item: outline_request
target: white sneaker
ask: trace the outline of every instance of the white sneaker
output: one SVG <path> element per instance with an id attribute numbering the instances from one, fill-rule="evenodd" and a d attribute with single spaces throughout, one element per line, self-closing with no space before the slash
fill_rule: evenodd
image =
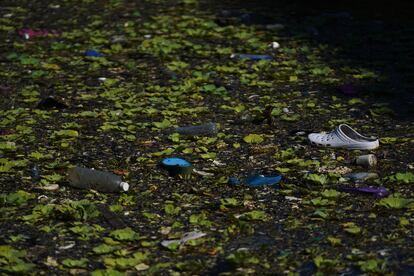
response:
<path id="1" fill-rule="evenodd" d="M 378 138 L 372 138 L 366 137 L 360 134 L 354 130 L 349 126 L 345 124 L 341 124 L 333 131 L 329 133 L 312 133 L 308 135 L 308 138 L 312 144 L 329 147 L 350 149 L 369 150 L 374 149 L 379 147 L 379 142 Z"/>

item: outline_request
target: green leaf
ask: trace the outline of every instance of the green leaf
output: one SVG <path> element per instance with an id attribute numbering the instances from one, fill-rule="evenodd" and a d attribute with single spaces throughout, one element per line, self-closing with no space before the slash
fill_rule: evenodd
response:
<path id="1" fill-rule="evenodd" d="M 172 124 L 169 120 L 165 119 L 163 121 L 159 122 L 153 122 L 153 124 L 156 128 L 161 129 L 163 129 L 168 128 L 172 126 Z"/>
<path id="2" fill-rule="evenodd" d="M 50 159 L 54 157 L 50 154 L 44 154 L 37 151 L 33 152 L 28 156 L 35 160 L 39 161 L 40 160 L 46 159 Z"/>
<path id="3" fill-rule="evenodd" d="M 200 154 L 200 157 L 204 159 L 215 159 L 217 154 L 213 152 L 209 152 L 209 153 Z"/>
<path id="4" fill-rule="evenodd" d="M 379 269 L 379 261 L 374 259 L 372 259 L 368 260 L 358 261 L 358 265 L 359 265 L 361 270 L 364 272 L 377 272 Z"/>
<path id="5" fill-rule="evenodd" d="M 69 130 L 65 130 L 55 131 L 53 132 L 51 137 L 54 138 L 54 137 L 65 138 L 75 138 L 79 136 L 79 135 L 78 131 L 74 130 L 71 130 L 67 129 Z"/>
<path id="6" fill-rule="evenodd" d="M 204 212 L 203 212 L 199 214 L 192 214 L 189 218 L 189 222 L 192 224 L 194 224 L 202 226 L 210 227 L 214 224 L 212 222 L 207 219 L 207 214 Z"/>
<path id="7" fill-rule="evenodd" d="M 321 217 L 319 218 L 325 219 L 329 217 L 329 215 L 326 211 L 325 209 L 317 209 L 313 214 L 314 217 Z"/>
<path id="8" fill-rule="evenodd" d="M 18 190 L 17 192 L 13 192 L 8 194 L 0 194 L 0 206 L 3 205 L 20 206 L 27 203 L 28 200 L 36 198 L 36 195 L 22 190 Z"/>
<path id="9" fill-rule="evenodd" d="M 261 211 L 253 210 L 254 211 L 247 212 L 242 214 L 239 218 L 239 219 L 244 220 L 248 220 L 248 221 L 252 220 L 256 220 L 267 221 L 269 218 L 267 214 L 265 212 Z"/>
<path id="10" fill-rule="evenodd" d="M 380 143 L 383 144 L 393 144 L 397 142 L 398 140 L 398 138 L 394 137 L 383 137 L 381 138 L 380 139 Z"/>
<path id="11" fill-rule="evenodd" d="M 176 215 L 180 213 L 181 209 L 180 207 L 174 207 L 174 205 L 170 203 L 167 204 L 166 203 L 164 209 L 166 214 L 169 215 Z"/>
<path id="12" fill-rule="evenodd" d="M 102 254 L 106 254 L 111 253 L 120 248 L 116 247 L 116 246 L 107 245 L 105 243 L 95 247 L 92 249 L 94 253 L 101 255 Z"/>
<path id="13" fill-rule="evenodd" d="M 256 265 L 260 263 L 260 262 L 259 258 L 255 257 L 252 252 L 250 252 L 246 250 L 240 250 L 233 253 L 231 254 L 226 257 L 226 261 L 227 261 L 231 264 L 238 266 L 243 266 Z"/>
<path id="14" fill-rule="evenodd" d="M 388 197 L 380 200 L 377 204 L 377 205 L 392 209 L 393 209 L 414 208 L 414 199 L 401 198 L 393 197 Z"/>
<path id="15" fill-rule="evenodd" d="M 325 206 L 334 204 L 336 202 L 331 201 L 327 199 L 324 199 L 320 197 L 316 197 L 318 198 L 315 198 L 311 200 L 310 201 L 311 204 L 315 206 Z"/>
<path id="16" fill-rule="evenodd" d="M 240 202 L 235 198 L 224 198 L 226 199 L 221 199 L 220 201 L 222 206 L 227 207 L 235 207 L 240 205 Z"/>
<path id="17" fill-rule="evenodd" d="M 261 135 L 255 134 L 250 134 L 246 136 L 242 139 L 247 143 L 260 143 L 264 141 L 264 139 Z"/>
<path id="18" fill-rule="evenodd" d="M 65 267 L 72 268 L 86 268 L 88 263 L 88 259 L 86 258 L 82 258 L 78 260 L 76 259 L 66 259 L 62 261 L 62 263 Z"/>
<path id="19" fill-rule="evenodd" d="M 119 241 L 133 241 L 138 239 L 138 234 L 130 228 L 128 226 L 127 228 L 115 230 L 111 232 L 110 232 L 109 236 Z"/>
<path id="20" fill-rule="evenodd" d="M 352 222 L 347 222 L 349 223 L 345 223 L 343 224 L 344 228 L 344 231 L 351 234 L 355 235 L 360 234 L 362 230 L 361 229 L 361 228 L 354 223 Z"/>
<path id="21" fill-rule="evenodd" d="M 15 151 L 17 149 L 16 146 L 15 142 L 10 142 L 6 141 L 8 142 L 0 142 L 0 150 L 5 151 Z"/>
<path id="22" fill-rule="evenodd" d="M 325 191 L 321 192 L 321 195 L 326 198 L 335 198 L 340 196 L 341 194 L 341 193 L 333 189 L 329 189 L 327 190 L 323 190 Z"/>
<path id="23" fill-rule="evenodd" d="M 388 179 L 392 182 L 408 184 L 410 183 L 414 183 L 414 174 L 410 172 L 405 172 L 407 173 L 396 173 L 396 174 L 389 177 Z"/>
<path id="24" fill-rule="evenodd" d="M 328 176 L 321 174 L 309 174 L 304 178 L 311 181 L 315 183 L 317 183 L 323 185 L 327 184 L 329 179 Z"/>
<path id="25" fill-rule="evenodd" d="M 342 244 L 342 240 L 341 239 L 330 236 L 328 237 L 327 238 L 327 239 L 331 244 L 333 246 L 341 245 Z"/>
<path id="26" fill-rule="evenodd" d="M 350 100 L 347 102 L 351 105 L 359 104 L 363 104 L 366 103 L 362 100 L 358 98 L 354 98 Z"/>

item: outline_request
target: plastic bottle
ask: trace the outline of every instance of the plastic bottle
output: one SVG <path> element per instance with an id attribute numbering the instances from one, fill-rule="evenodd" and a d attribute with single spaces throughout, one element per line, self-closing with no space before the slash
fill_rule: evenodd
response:
<path id="1" fill-rule="evenodd" d="M 205 124 L 194 126 L 187 126 L 175 128 L 174 131 L 182 135 L 201 136 L 212 136 L 217 135 L 218 131 L 217 127 L 215 123 L 210 122 Z"/>
<path id="2" fill-rule="evenodd" d="M 97 170 L 90 169 L 86 168 L 74 167 L 69 170 L 69 181 L 70 185 L 77 188 L 88 189 L 92 189 L 103 192 L 123 192 L 128 191 L 129 187 L 128 183 L 122 181 L 122 178 L 114 174 Z"/>
<path id="3" fill-rule="evenodd" d="M 367 155 L 362 155 L 357 157 L 354 162 L 355 162 L 355 164 L 367 167 L 372 167 L 376 165 L 377 163 L 377 159 L 375 155 L 373 154 L 369 154 Z"/>

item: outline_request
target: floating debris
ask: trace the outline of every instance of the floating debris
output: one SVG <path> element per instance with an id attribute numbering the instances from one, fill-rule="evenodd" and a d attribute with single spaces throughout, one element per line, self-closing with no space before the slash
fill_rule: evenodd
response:
<path id="1" fill-rule="evenodd" d="M 118 192 L 122 191 L 125 192 L 129 190 L 129 184 L 122 181 L 122 178 L 114 174 L 107 172 L 85 168 L 75 167 L 69 170 L 69 184 L 74 187 L 84 189 L 92 189 L 97 191 L 106 192 Z"/>
<path id="2" fill-rule="evenodd" d="M 388 190 L 384 187 L 365 187 L 357 188 L 345 187 L 338 189 L 343 192 L 356 192 L 370 194 L 374 195 L 378 197 L 385 197 L 389 195 L 390 194 Z"/>
<path id="3" fill-rule="evenodd" d="M 256 187 L 263 186 L 274 185 L 280 182 L 283 176 L 279 175 L 271 175 L 267 176 L 261 175 L 255 175 L 249 177 L 243 181 L 241 181 L 236 177 L 230 177 L 228 181 L 229 184 L 234 185 L 244 184 L 250 187 Z"/>
<path id="4" fill-rule="evenodd" d="M 166 158 L 161 161 L 161 167 L 162 167 L 168 171 L 170 176 L 185 175 L 190 175 L 192 172 L 192 167 L 191 163 L 184 159 L 176 157 L 172 157 L 170 158 Z"/>
<path id="5" fill-rule="evenodd" d="M 273 60 L 273 57 L 269 55 L 264 55 L 246 54 L 232 54 L 230 57 L 230 58 L 235 59 L 239 59 L 241 60 L 246 59 L 255 61 L 264 60 Z"/>
<path id="6" fill-rule="evenodd" d="M 165 247 L 169 247 L 172 244 L 179 244 L 179 245 L 183 244 L 188 241 L 198 239 L 203 237 L 207 235 L 208 234 L 198 231 L 191 231 L 193 232 L 188 232 L 183 235 L 181 239 L 169 240 L 165 240 L 161 242 L 161 245 Z"/>

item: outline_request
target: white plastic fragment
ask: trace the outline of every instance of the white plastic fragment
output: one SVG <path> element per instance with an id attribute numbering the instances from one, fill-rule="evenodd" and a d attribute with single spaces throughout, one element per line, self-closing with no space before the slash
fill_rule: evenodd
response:
<path id="1" fill-rule="evenodd" d="M 275 42 L 271 42 L 269 46 L 273 49 L 276 49 L 280 48 L 280 44 L 279 43 L 274 41 Z"/>
<path id="2" fill-rule="evenodd" d="M 199 175 L 204 176 L 212 176 L 215 174 L 199 170 L 193 169 L 193 172 Z"/>
<path id="3" fill-rule="evenodd" d="M 285 199 L 291 201 L 300 201 L 303 199 L 299 198 L 292 196 L 285 196 Z"/>
<path id="4" fill-rule="evenodd" d="M 193 232 L 188 232 L 183 235 L 181 239 L 169 240 L 165 240 L 161 242 L 161 245 L 165 247 L 167 247 L 172 244 L 179 243 L 177 244 L 182 244 L 188 241 L 198 239 L 203 237 L 207 235 L 208 234 L 198 231 L 191 231 Z"/>
<path id="5" fill-rule="evenodd" d="M 67 244 L 62 246 L 58 247 L 58 250 L 65 250 L 70 249 L 74 247 L 76 243 L 73 241 L 69 241 Z"/>
<path id="6" fill-rule="evenodd" d="M 37 188 L 44 190 L 50 191 L 54 191 L 59 189 L 59 185 L 57 184 L 52 184 L 44 186 L 40 186 Z"/>

